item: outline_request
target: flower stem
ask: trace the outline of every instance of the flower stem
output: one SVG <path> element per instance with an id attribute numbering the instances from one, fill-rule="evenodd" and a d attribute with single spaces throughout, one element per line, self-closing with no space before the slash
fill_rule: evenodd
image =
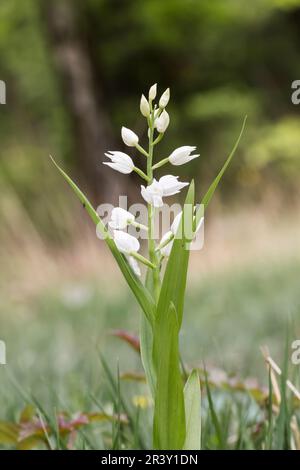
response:
<path id="1" fill-rule="evenodd" d="M 152 170 L 156 169 L 166 164 L 166 162 L 167 164 L 169 160 L 168 156 L 167 158 L 163 159 L 159 162 L 156 164 L 152 166 Z"/>
<path id="2" fill-rule="evenodd" d="M 174 238 L 174 234 L 171 234 L 165 241 L 158 246 L 157 245 L 156 251 L 159 251 L 160 250 L 169 244 Z"/>
<path id="3" fill-rule="evenodd" d="M 148 176 L 140 169 L 136 167 L 134 167 L 133 170 L 142 178 L 148 182 L 150 181 Z"/>
<path id="4" fill-rule="evenodd" d="M 146 150 L 137 143 L 135 146 L 138 151 L 148 158 L 149 156 Z"/>
<path id="5" fill-rule="evenodd" d="M 131 256 L 137 260 L 144 264 L 152 269 L 156 269 L 156 266 L 146 258 L 140 254 L 136 252 L 134 252 L 130 253 L 130 257 Z"/>
<path id="6" fill-rule="evenodd" d="M 142 230 L 148 231 L 148 227 L 135 221 L 131 221 L 133 222 L 130 222 L 130 226 L 131 225 Z"/>
<path id="7" fill-rule="evenodd" d="M 162 139 L 164 135 L 164 133 L 160 133 L 156 139 L 154 140 L 153 144 L 154 146 L 158 144 Z"/>

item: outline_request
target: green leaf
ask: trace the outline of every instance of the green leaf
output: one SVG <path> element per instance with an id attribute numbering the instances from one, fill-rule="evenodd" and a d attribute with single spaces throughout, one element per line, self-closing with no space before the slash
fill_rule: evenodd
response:
<path id="1" fill-rule="evenodd" d="M 188 379 L 185 386 L 184 391 L 185 416 L 186 422 L 186 435 L 184 447 L 184 450 L 201 450 L 201 394 L 199 374 L 198 374 L 197 370 L 193 370 Z"/>
<path id="2" fill-rule="evenodd" d="M 156 381 L 155 372 L 153 361 L 153 332 L 150 324 L 147 318 L 143 315 L 141 315 L 140 324 L 140 342 L 141 358 L 146 377 L 147 383 L 149 386 L 152 397 L 154 398 L 155 392 L 155 385 Z"/>
<path id="3" fill-rule="evenodd" d="M 245 116 L 240 133 L 231 152 L 225 162 L 222 168 L 210 186 L 208 190 L 204 196 L 201 202 L 205 209 L 206 209 L 225 172 L 227 169 L 238 147 L 240 141 L 243 134 L 247 118 L 247 116 Z M 196 216 L 196 226 L 197 226 L 203 214 L 203 211 L 198 210 Z"/>
<path id="4" fill-rule="evenodd" d="M 194 195 L 195 191 L 194 186 L 194 182 L 192 181 L 187 194 L 184 206 L 182 219 L 178 229 L 178 232 L 174 240 L 173 245 L 164 276 L 158 303 L 157 311 L 165 312 L 169 309 L 170 301 L 174 304 L 178 317 L 179 329 L 180 329 L 183 315 L 184 301 L 187 273 L 189 258 L 189 241 L 183 228 L 190 227 L 192 228 L 193 224 L 193 220 Z M 178 237 L 179 232 L 183 234 L 183 237 Z"/>
<path id="5" fill-rule="evenodd" d="M 45 439 L 41 437 L 34 436 L 31 436 L 19 441 L 16 446 L 16 450 L 25 450 L 40 449 L 41 447 L 45 447 L 46 445 Z"/>
<path id="6" fill-rule="evenodd" d="M 179 332 L 182 321 L 187 272 L 189 256 L 189 241 L 183 228 L 189 227 L 192 231 L 193 219 L 194 195 L 194 181 L 190 185 L 183 209 L 183 214 L 176 238 L 175 237 L 163 280 L 158 302 L 153 333 L 153 362 L 156 375 L 155 404 L 153 434 L 154 447 L 158 449 L 182 449 L 185 439 L 185 415 L 183 393 L 183 385 L 180 368 L 180 361 L 178 347 L 178 340 Z M 182 237 L 177 236 L 182 232 Z"/>
<path id="7" fill-rule="evenodd" d="M 116 246 L 114 241 L 110 236 L 106 228 L 101 219 L 87 198 L 72 180 L 59 166 L 52 157 L 50 157 L 55 166 L 73 190 L 102 235 L 105 239 L 105 241 L 112 253 L 119 266 L 120 269 L 129 286 L 137 299 L 151 325 L 153 325 L 155 310 L 155 304 L 152 297 L 147 289 L 146 289 L 138 278 L 133 272 L 124 256 L 119 251 Z"/>
<path id="8" fill-rule="evenodd" d="M 154 412 L 153 435 L 153 445 L 155 449 L 164 450 L 178 450 L 182 449 L 185 439 L 185 416 L 183 390 L 183 384 L 179 364 L 179 357 L 178 342 L 179 328 L 176 310 L 172 301 L 167 310 L 158 310 L 155 325 L 153 347 L 153 358 L 157 376 L 155 400 Z"/>

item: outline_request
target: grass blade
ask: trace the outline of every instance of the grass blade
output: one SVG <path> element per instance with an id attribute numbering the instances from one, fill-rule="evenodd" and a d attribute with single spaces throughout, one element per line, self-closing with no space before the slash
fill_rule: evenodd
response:
<path id="1" fill-rule="evenodd" d="M 158 316 L 156 320 L 155 327 L 153 349 L 153 355 L 157 376 L 154 413 L 153 436 L 153 445 L 155 449 L 164 450 L 177 450 L 182 449 L 185 439 L 185 416 L 183 390 L 183 384 L 179 364 L 178 338 L 179 328 L 176 311 L 174 304 L 170 303 L 168 311 L 162 310 L 158 311 Z"/>

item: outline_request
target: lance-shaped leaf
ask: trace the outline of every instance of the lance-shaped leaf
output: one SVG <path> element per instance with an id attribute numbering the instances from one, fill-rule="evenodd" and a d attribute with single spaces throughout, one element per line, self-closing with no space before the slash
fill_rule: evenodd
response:
<path id="1" fill-rule="evenodd" d="M 123 254 L 120 253 L 101 219 L 87 198 L 72 180 L 59 166 L 52 157 L 50 157 L 52 161 L 61 174 L 73 190 L 101 234 L 104 238 L 115 259 L 116 260 L 123 275 L 147 317 L 148 321 L 153 325 L 153 321 L 155 312 L 155 304 L 149 292 L 133 272 Z"/>
<path id="2" fill-rule="evenodd" d="M 244 119 L 240 133 L 231 152 L 230 153 L 223 166 L 219 172 L 217 176 L 213 181 L 208 190 L 202 199 L 201 203 L 204 207 L 204 211 L 206 209 L 212 197 L 228 167 L 238 147 L 240 141 L 243 134 L 247 118 L 247 115 Z M 196 216 L 196 226 L 197 226 L 203 214 L 203 209 L 202 211 L 198 210 Z"/>
<path id="3" fill-rule="evenodd" d="M 155 370 L 153 362 L 153 331 L 149 322 L 147 318 L 143 315 L 141 315 L 140 322 L 140 342 L 141 358 L 147 379 L 147 383 L 150 389 L 151 394 L 154 400 L 155 393 L 155 389 L 156 377 Z"/>
<path id="4" fill-rule="evenodd" d="M 183 211 L 183 215 L 180 222 L 177 233 L 174 239 L 173 245 L 166 268 L 159 298 L 157 312 L 166 312 L 169 308 L 170 302 L 174 303 L 178 318 L 179 328 L 181 327 L 183 312 L 187 273 L 189 258 L 189 243 L 192 235 L 193 219 L 194 197 L 194 182 L 192 181 L 189 188 L 184 205 Z"/>
<path id="5" fill-rule="evenodd" d="M 199 375 L 197 370 L 193 370 L 188 379 L 185 385 L 184 390 L 185 415 L 186 423 L 186 435 L 184 447 L 185 450 L 201 450 L 201 395 L 200 382 Z"/>
<path id="6" fill-rule="evenodd" d="M 148 385 L 150 389 L 151 394 L 154 400 L 155 392 L 156 376 L 153 361 L 153 330 L 147 318 L 142 314 L 140 321 L 140 340 L 141 358 L 143 366 L 146 376 Z M 148 269 L 146 277 L 146 288 L 148 288 L 149 292 L 154 293 L 153 281 L 152 270 Z"/>
<path id="7" fill-rule="evenodd" d="M 153 445 L 155 449 L 164 450 L 178 450 L 182 449 L 185 439 L 185 416 L 183 392 L 183 383 L 179 363 L 178 337 L 179 333 L 179 328 L 176 310 L 173 303 L 171 302 L 168 309 L 158 311 L 155 323 L 153 339 L 153 358 L 156 371 L 156 386 L 153 431 Z"/>

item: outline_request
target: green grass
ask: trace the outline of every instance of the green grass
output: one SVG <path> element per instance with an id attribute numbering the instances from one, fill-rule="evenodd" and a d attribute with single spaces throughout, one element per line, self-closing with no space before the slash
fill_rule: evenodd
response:
<path id="1" fill-rule="evenodd" d="M 5 340 L 7 347 L 7 366 L 0 366 L 0 399 L 1 419 L 15 421 L 26 404 L 35 401 L 53 417 L 55 411 L 64 410 L 72 412 L 105 409 L 111 409 L 112 394 L 101 360 L 102 354 L 115 379 L 118 371 L 142 371 L 138 355 L 125 344 L 109 335 L 110 330 L 116 328 L 138 331 L 139 312 L 131 295 L 121 288 L 117 296 L 109 298 L 106 293 L 108 288 L 102 288 L 95 282 L 82 282 L 72 286 L 68 283 L 50 287 L 34 298 L 13 300 L 2 293 L 0 308 L 0 339 Z M 236 372 L 242 377 L 249 375 L 258 377 L 263 384 L 268 385 L 268 377 L 259 348 L 263 344 L 269 346 L 272 355 L 280 364 L 284 353 L 287 325 L 293 319 L 293 340 L 299 335 L 299 316 L 300 308 L 299 283 L 300 261 L 287 261 L 276 264 L 258 264 L 252 268 L 212 275 L 204 280 L 194 281 L 188 293 L 181 343 L 184 360 L 188 365 L 200 365 L 204 362 L 230 372 Z M 240 430 L 239 447 L 253 447 L 255 443 L 249 433 L 249 420 L 254 420 L 261 412 L 250 397 L 229 393 L 213 391 L 213 401 L 222 429 L 234 418 Z M 132 403 L 133 396 L 145 393 L 144 385 L 133 382 L 121 382 L 121 389 L 131 413 L 144 424 L 138 427 L 138 436 L 142 435 L 143 446 L 151 446 L 148 433 L 149 413 L 140 410 L 141 417 Z M 98 449 L 108 445 L 105 436 L 111 434 L 111 424 L 101 424 L 90 438 Z M 210 417 L 203 428 L 204 446 L 211 448 L 220 447 Z M 296 383 L 299 378 L 299 370 L 294 365 L 292 370 Z M 116 447 L 120 438 L 116 429 Z M 208 405 L 203 401 L 204 413 Z M 132 435 L 130 446 L 135 445 Z"/>

